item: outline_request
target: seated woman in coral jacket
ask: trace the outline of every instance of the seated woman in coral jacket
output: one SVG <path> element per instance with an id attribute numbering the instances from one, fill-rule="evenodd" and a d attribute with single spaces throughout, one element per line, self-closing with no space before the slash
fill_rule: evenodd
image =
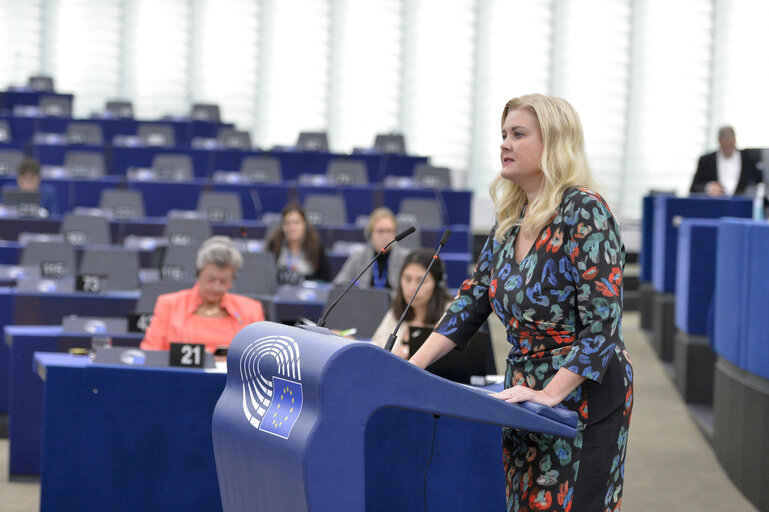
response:
<path id="1" fill-rule="evenodd" d="M 228 237 L 216 236 L 204 241 L 197 254 L 198 279 L 192 288 L 158 296 L 151 321 L 141 345 L 141 349 L 168 350 L 171 342 L 200 343 L 206 345 L 206 350 L 214 352 L 218 347 L 228 347 L 234 337 L 245 325 L 265 319 L 261 302 L 229 292 L 236 273 L 242 264 L 242 255 Z"/>

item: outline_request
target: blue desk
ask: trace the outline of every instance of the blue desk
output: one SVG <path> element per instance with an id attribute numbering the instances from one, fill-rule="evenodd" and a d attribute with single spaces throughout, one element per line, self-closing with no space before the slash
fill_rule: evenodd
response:
<path id="1" fill-rule="evenodd" d="M 90 347 L 91 336 L 67 336 L 62 339 L 60 326 L 5 326 L 6 343 L 2 344 L 8 351 L 8 372 L 4 381 L 7 391 L 9 426 L 9 473 L 16 475 L 31 475 L 40 473 L 40 456 L 43 390 L 42 383 L 36 377 L 33 370 L 33 352 L 38 351 L 53 352 L 71 347 Z M 142 335 L 121 336 L 121 344 L 128 346 L 138 346 Z"/>
<path id="2" fill-rule="evenodd" d="M 222 509 L 213 453 L 211 422 L 214 407 L 224 387 L 226 374 L 193 370 L 89 364 L 86 357 L 39 353 L 34 357 L 44 376 L 44 405 L 41 476 L 41 510 L 116 511 L 216 511 Z"/>

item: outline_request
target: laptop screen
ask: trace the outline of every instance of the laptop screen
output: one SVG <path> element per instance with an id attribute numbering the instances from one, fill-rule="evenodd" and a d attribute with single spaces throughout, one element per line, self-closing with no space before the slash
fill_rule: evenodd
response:
<path id="1" fill-rule="evenodd" d="M 472 376 L 484 376 L 488 373 L 486 363 L 489 352 L 490 337 L 488 333 L 479 330 L 470 340 L 464 350 L 456 348 L 434 363 L 426 368 L 430 373 L 456 382 L 469 384 Z M 409 351 L 411 356 L 419 349 L 433 330 L 426 327 L 413 327 L 409 328 Z"/>

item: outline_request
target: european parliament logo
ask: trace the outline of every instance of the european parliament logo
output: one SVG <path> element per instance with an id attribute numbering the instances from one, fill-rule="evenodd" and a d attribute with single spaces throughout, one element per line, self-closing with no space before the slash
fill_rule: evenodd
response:
<path id="1" fill-rule="evenodd" d="M 292 338 L 285 336 L 267 336 L 254 341 L 246 347 L 240 360 L 240 371 L 243 384 L 243 408 L 246 419 L 253 426 L 261 431 L 287 439 L 301 412 L 303 398 L 300 369 L 300 358 L 298 345 Z"/>

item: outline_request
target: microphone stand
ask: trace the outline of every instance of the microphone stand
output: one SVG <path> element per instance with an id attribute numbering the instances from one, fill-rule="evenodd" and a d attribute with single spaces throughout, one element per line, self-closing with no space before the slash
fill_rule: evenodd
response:
<path id="1" fill-rule="evenodd" d="M 326 318 L 338 303 L 358 281 L 363 274 L 370 268 L 380 255 L 386 253 L 390 246 L 413 233 L 417 229 L 413 226 L 411 226 L 399 234 L 382 249 L 357 276 L 336 299 L 321 316 L 316 323 L 316 327 L 324 327 L 326 322 Z"/>
<path id="2" fill-rule="evenodd" d="M 388 338 L 385 348 L 388 352 L 391 352 L 397 337 L 397 332 L 405 318 L 406 315 L 410 308 L 412 303 L 422 286 L 433 264 L 437 259 L 439 253 L 451 234 L 451 230 L 447 229 L 444 233 L 439 243 L 439 245 L 424 274 L 417 288 L 409 301 L 400 318 L 395 328 Z"/>

